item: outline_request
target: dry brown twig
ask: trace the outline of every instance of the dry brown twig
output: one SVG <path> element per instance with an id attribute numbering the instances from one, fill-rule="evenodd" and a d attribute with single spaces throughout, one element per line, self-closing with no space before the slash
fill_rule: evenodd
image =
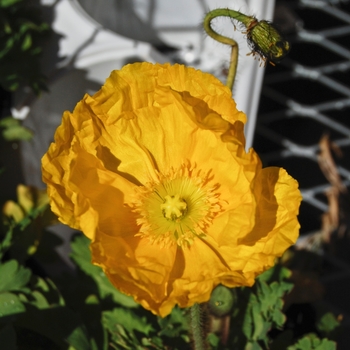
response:
<path id="1" fill-rule="evenodd" d="M 321 139 L 319 143 L 320 151 L 318 158 L 318 162 L 321 170 L 331 186 L 325 193 L 328 199 L 329 209 L 322 217 L 322 225 L 321 229 L 323 241 L 325 243 L 330 243 L 331 234 L 337 230 L 340 234 L 340 229 L 339 222 L 340 214 L 339 195 L 347 192 L 347 188 L 343 184 L 333 157 L 332 155 L 332 151 L 340 158 L 342 155 L 341 149 L 334 143 L 330 140 L 329 135 L 325 134 Z"/>
<path id="2" fill-rule="evenodd" d="M 320 168 L 324 175 L 331 185 L 331 186 L 335 188 L 340 192 L 344 193 L 347 191 L 341 179 L 334 160 L 332 154 L 332 150 L 338 157 L 342 157 L 342 152 L 340 148 L 334 143 L 329 139 L 329 135 L 327 133 L 321 137 L 319 144 L 320 151 L 318 157 L 318 161 Z"/>

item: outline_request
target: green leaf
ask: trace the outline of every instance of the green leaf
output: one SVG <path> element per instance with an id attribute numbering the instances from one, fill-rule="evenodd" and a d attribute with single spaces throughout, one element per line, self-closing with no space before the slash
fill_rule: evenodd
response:
<path id="1" fill-rule="evenodd" d="M 7 324 L 2 328 L 0 330 L 0 339 L 1 349 L 4 350 L 17 350 L 16 338 L 16 334 L 14 329 L 12 325 L 11 324 Z"/>
<path id="2" fill-rule="evenodd" d="M 319 321 L 316 326 L 319 331 L 325 333 L 327 336 L 338 327 L 340 326 L 340 322 L 337 319 L 333 313 L 329 312 L 325 314 L 324 314 Z"/>
<path id="3" fill-rule="evenodd" d="M 256 303 L 256 296 L 252 294 L 250 297 L 249 301 L 245 310 L 244 310 L 242 327 L 242 331 L 244 335 L 247 339 L 248 340 L 252 339 L 252 337 L 254 329 L 252 313 L 252 304 L 255 300 Z M 239 316 L 241 316 L 240 313 Z"/>
<path id="4" fill-rule="evenodd" d="M 81 327 L 76 327 L 73 331 L 66 339 L 68 343 L 76 349 L 79 350 L 91 350 L 91 346 L 85 330 Z"/>
<path id="5" fill-rule="evenodd" d="M 5 292 L 7 293 L 0 293 L 0 317 L 12 315 L 22 313 L 26 311 L 25 307 L 16 294 Z"/>
<path id="6" fill-rule="evenodd" d="M 14 126 L 7 129 L 3 130 L 2 134 L 4 139 L 7 141 L 28 141 L 32 139 L 33 137 L 33 132 L 27 128 L 24 127 L 20 125 L 16 126 Z M 14 90 L 17 88 L 15 86 Z"/>
<path id="7" fill-rule="evenodd" d="M 39 292 L 34 290 L 34 291 L 31 292 L 31 296 L 35 299 L 32 301 L 31 300 L 31 304 L 35 306 L 39 309 L 43 309 L 51 307 L 50 306 L 50 305 L 42 293 Z"/>
<path id="8" fill-rule="evenodd" d="M 0 7 L 4 7 L 2 8 L 8 7 L 15 4 L 15 3 L 23 1 L 21 0 L 0 0 Z"/>
<path id="9" fill-rule="evenodd" d="M 189 332 L 188 315 L 186 314 L 186 310 L 176 307 L 172 310 L 171 314 L 164 318 L 158 317 L 158 323 L 161 331 L 157 334 L 163 338 L 168 337 L 173 340 L 172 341 L 174 344 L 176 338 L 176 342 L 179 343 L 179 350 L 185 346 L 181 342 L 187 343 L 190 341 L 189 336 Z"/>
<path id="10" fill-rule="evenodd" d="M 34 294 L 35 302 L 32 301 L 32 304 L 36 305 L 39 309 L 42 308 L 50 307 L 65 306 L 65 302 L 60 292 L 55 284 L 48 278 L 44 279 L 37 276 L 34 276 L 32 280 L 33 282 L 33 289 L 36 289 L 30 294 Z"/>
<path id="11" fill-rule="evenodd" d="M 328 340 L 329 339 L 323 339 L 321 343 L 316 349 L 317 350 L 336 350 L 337 346 L 336 342 Z"/>
<path id="12" fill-rule="evenodd" d="M 23 42 L 21 47 L 22 51 L 26 51 L 27 50 L 31 47 L 32 43 L 32 38 L 30 34 L 27 34 L 24 38 Z"/>
<path id="13" fill-rule="evenodd" d="M 1 278 L 0 283 L 0 292 L 9 291 L 18 291 L 23 290 L 24 286 L 28 283 L 31 276 L 31 270 L 27 269 L 22 266 L 19 266 L 16 260 L 11 260 L 1 265 L 0 266 L 0 274 Z"/>
<path id="14" fill-rule="evenodd" d="M 267 282 L 278 281 L 278 282 L 283 281 L 291 277 L 292 273 L 289 269 L 279 264 L 276 264 L 271 268 L 260 275 L 259 274 L 258 280 Z"/>
<path id="15" fill-rule="evenodd" d="M 7 128 L 8 128 L 20 125 L 19 124 L 19 121 L 16 119 L 10 116 L 5 118 L 4 118 L 0 120 L 0 127 Z"/>
<path id="16" fill-rule="evenodd" d="M 111 332 L 115 331 L 115 327 L 119 324 L 128 331 L 131 332 L 135 330 L 147 335 L 154 329 L 147 321 L 146 317 L 140 317 L 130 310 L 121 308 L 116 308 L 111 311 L 107 311 L 103 312 L 103 323 Z"/>
<path id="17" fill-rule="evenodd" d="M 0 121 L 0 126 L 5 130 L 2 130 L 2 134 L 5 140 L 10 141 L 15 141 L 22 140 L 27 141 L 31 140 L 33 136 L 33 132 L 27 128 L 22 126 L 19 120 L 16 119 L 12 117 L 7 117 L 1 120 Z"/>
<path id="18" fill-rule="evenodd" d="M 245 347 L 244 350 L 263 350 L 257 342 L 248 342 Z"/>
<path id="19" fill-rule="evenodd" d="M 287 350 L 336 350 L 336 343 L 327 339 L 320 339 L 314 334 L 308 334 L 302 338 L 294 345 L 288 347 Z"/>
<path id="20" fill-rule="evenodd" d="M 161 334 L 165 328 L 169 326 L 173 328 L 177 325 L 178 325 L 178 327 L 187 332 L 189 328 L 188 319 L 187 315 L 185 315 L 186 311 L 176 306 L 176 307 L 173 308 L 169 316 L 163 318 L 159 317 L 158 318 L 158 322 L 162 330 Z"/>
<path id="21" fill-rule="evenodd" d="M 266 328 L 268 329 L 271 323 L 265 322 L 260 312 L 260 309 L 259 304 L 257 304 L 253 306 L 252 311 L 252 315 L 254 327 L 254 330 L 252 335 L 252 339 L 255 340 L 259 340 L 265 333 L 266 335 Z M 268 327 L 265 326 L 267 325 Z"/>
<path id="22" fill-rule="evenodd" d="M 208 333 L 207 339 L 211 347 L 211 349 L 217 349 L 219 345 L 220 341 L 220 339 L 216 334 L 210 333 L 209 335 Z"/>
<path id="23" fill-rule="evenodd" d="M 4 254 L 11 246 L 13 238 L 13 227 L 7 227 L 7 230 L 4 237 L 2 241 L 0 239 L 0 262 L 2 259 Z"/>
<path id="24" fill-rule="evenodd" d="M 37 277 L 36 284 L 36 286 L 35 287 L 40 289 L 44 292 L 48 292 L 50 291 L 50 287 L 47 281 L 44 279 L 40 277 Z"/>
<path id="25" fill-rule="evenodd" d="M 8 89 L 13 92 L 14 91 L 16 91 L 19 87 L 19 83 L 17 82 L 12 82 L 14 83 L 10 83 L 8 86 Z"/>
<path id="26" fill-rule="evenodd" d="M 80 268 L 83 271 L 88 275 L 93 278 L 97 285 L 99 290 L 100 296 L 104 298 L 111 296 L 114 302 L 126 307 L 138 307 L 139 305 L 134 301 L 132 297 L 127 296 L 116 289 L 110 282 L 100 267 L 93 265 L 91 261 L 91 254 L 89 248 L 90 241 L 84 236 L 76 236 L 71 244 L 72 250 L 71 257 L 73 260 Z"/>
<path id="27" fill-rule="evenodd" d="M 274 308 L 272 315 L 272 319 L 276 326 L 277 327 L 282 327 L 285 321 L 286 321 L 286 317 L 281 310 L 276 308 L 275 310 Z"/>

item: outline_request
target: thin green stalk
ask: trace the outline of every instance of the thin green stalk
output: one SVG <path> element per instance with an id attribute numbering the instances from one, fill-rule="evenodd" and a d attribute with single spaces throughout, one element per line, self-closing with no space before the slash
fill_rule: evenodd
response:
<path id="1" fill-rule="evenodd" d="M 237 44 L 233 46 L 232 45 L 231 53 L 230 64 L 226 81 L 226 86 L 230 88 L 231 92 L 232 91 L 235 79 L 237 69 L 238 61 L 238 46 Z"/>
<path id="2" fill-rule="evenodd" d="M 230 45 L 232 47 L 230 63 L 228 76 L 227 78 L 226 85 L 232 90 L 236 74 L 237 67 L 238 61 L 238 46 L 236 41 L 231 38 L 222 35 L 213 30 L 211 26 L 211 22 L 214 18 L 219 17 L 229 17 L 241 22 L 247 27 L 248 27 L 255 21 L 254 17 L 247 16 L 237 11 L 226 9 L 216 9 L 211 11 L 205 16 L 203 24 L 204 29 L 209 36 L 215 40 L 224 44 Z"/>
<path id="3" fill-rule="evenodd" d="M 204 350 L 208 349 L 207 344 L 202 326 L 201 317 L 201 307 L 200 305 L 196 303 L 190 309 L 190 326 L 192 334 L 193 340 L 193 349 L 196 350 Z"/>

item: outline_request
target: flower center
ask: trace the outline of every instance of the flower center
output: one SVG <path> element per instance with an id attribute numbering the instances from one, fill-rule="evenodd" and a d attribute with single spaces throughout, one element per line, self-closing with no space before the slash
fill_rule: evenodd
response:
<path id="1" fill-rule="evenodd" d="M 166 195 L 165 198 L 165 202 L 162 204 L 160 206 L 164 216 L 167 220 L 177 221 L 180 219 L 185 215 L 187 207 L 186 201 L 181 198 L 177 193 L 175 196 Z"/>
<path id="2" fill-rule="evenodd" d="M 172 169 L 168 174 L 158 174 L 158 181 L 147 184 L 138 188 L 135 200 L 132 204 L 132 210 L 140 215 L 137 222 L 140 226 L 140 230 L 137 235 L 148 239 L 153 243 L 159 243 L 164 246 L 167 246 L 175 243 L 180 246 L 187 246 L 191 245 L 196 237 L 204 237 L 215 216 L 222 211 L 222 204 L 220 200 L 220 195 L 217 191 L 220 186 L 212 182 L 213 178 L 210 171 L 205 174 L 189 164 L 184 164 L 177 170 Z"/>

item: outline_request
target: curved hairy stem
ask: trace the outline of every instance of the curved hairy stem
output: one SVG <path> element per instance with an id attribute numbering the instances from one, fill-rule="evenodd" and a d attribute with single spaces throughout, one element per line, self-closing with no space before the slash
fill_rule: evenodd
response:
<path id="1" fill-rule="evenodd" d="M 213 30 L 211 26 L 211 21 L 215 18 L 224 16 L 232 18 L 241 22 L 248 27 L 257 20 L 253 17 L 247 16 L 237 11 L 226 9 L 216 9 L 211 11 L 205 16 L 203 25 L 205 30 L 207 34 L 215 40 L 224 44 L 230 45 L 232 47 L 231 54 L 229 70 L 227 78 L 226 85 L 232 90 L 236 74 L 237 67 L 238 61 L 238 46 L 236 41 L 231 38 L 222 35 Z"/>

